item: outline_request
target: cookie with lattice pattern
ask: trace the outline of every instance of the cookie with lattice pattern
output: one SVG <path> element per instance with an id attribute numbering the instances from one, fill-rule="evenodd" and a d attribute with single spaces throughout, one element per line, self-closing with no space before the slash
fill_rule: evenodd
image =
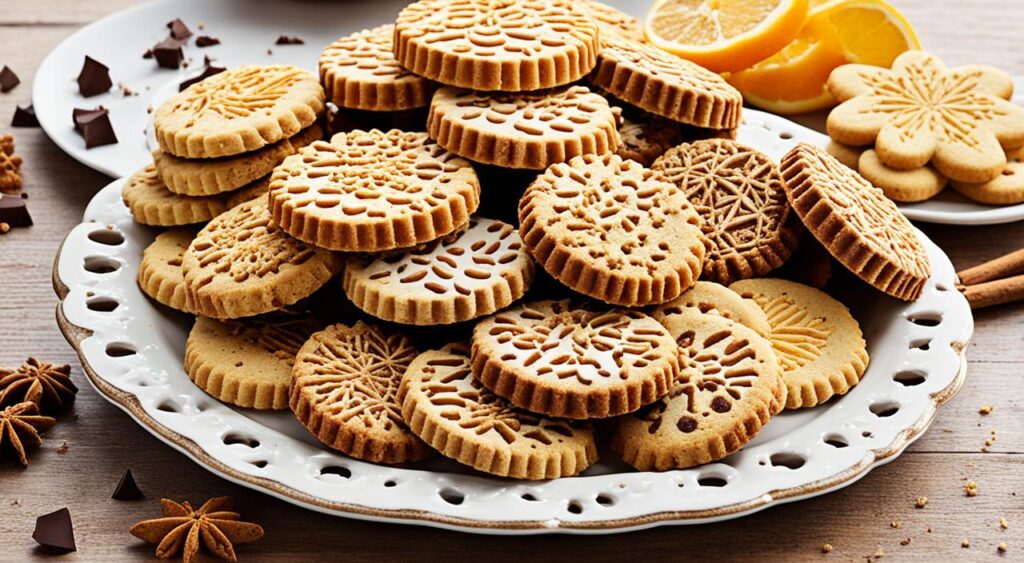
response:
<path id="1" fill-rule="evenodd" d="M 746 327 L 720 316 L 690 312 L 667 321 L 667 327 L 678 343 L 682 365 L 680 375 L 667 395 L 650 405 L 617 420 L 611 439 L 612 448 L 636 469 L 661 471 L 686 468 L 719 460 L 740 449 L 757 435 L 779 405 L 779 390 L 785 390 L 778 375 L 778 365 L 771 347 L 766 339 Z"/>
<path id="2" fill-rule="evenodd" d="M 678 374 L 679 366 L 675 343 L 662 325 L 647 315 L 635 310 L 600 310 L 563 300 L 527 303 L 496 314 L 478 323 L 473 331 L 472 344 L 473 373 L 482 384 L 514 405 L 536 413 L 574 419 L 605 418 L 631 412 L 663 395 Z"/>
<path id="3" fill-rule="evenodd" d="M 591 17 L 597 25 L 603 38 L 613 34 L 620 35 L 633 40 L 641 42 L 645 41 L 645 35 L 642 27 L 636 18 L 625 13 L 618 9 L 595 0 L 580 0 L 576 3 Z"/>
<path id="4" fill-rule="evenodd" d="M 397 393 L 404 374 L 419 353 L 404 335 L 357 321 L 354 326 L 336 324 L 312 335 L 298 353 L 293 371 L 290 395 L 290 407 L 300 422 L 324 444 L 356 458 L 377 463 L 402 463 L 416 461 L 430 456 L 434 452 L 409 429 L 403 419 Z"/>
<path id="5" fill-rule="evenodd" d="M 525 293 L 533 279 L 534 265 L 515 228 L 503 222 L 484 218 L 473 218 L 465 230 L 403 253 L 353 258 L 347 263 L 343 278 L 344 291 L 354 304 L 377 318 L 406 324 L 423 325 L 449 324 L 469 320 L 493 313 L 511 304 Z"/>
<path id="6" fill-rule="evenodd" d="M 701 233 L 700 219 L 683 192 L 670 183 L 656 177 L 652 171 L 633 161 L 607 154 L 599 156 L 588 155 L 552 166 L 527 188 L 519 206 L 520 234 L 531 253 L 547 272 L 573 290 L 615 305 L 634 306 L 662 303 L 677 297 L 695 282 L 702 268 L 707 240 Z"/>
<path id="7" fill-rule="evenodd" d="M 400 65 L 418 75 L 447 85 L 486 91 L 526 91 L 561 86 L 580 80 L 593 68 L 600 47 L 598 27 L 586 12 L 569 0 L 421 0 L 404 7 L 395 23 L 394 52 Z"/>
<path id="8" fill-rule="evenodd" d="M 657 159 L 652 168 L 658 176 L 681 189 L 703 220 L 703 232 L 711 243 L 701 278 L 724 284 L 734 281 L 763 275 L 780 266 L 790 257 L 798 242 L 798 232 L 790 216 L 790 207 L 785 194 L 779 169 L 770 157 L 754 149 L 727 139 L 710 139 L 681 145 L 670 150 Z"/>
<path id="9" fill-rule="evenodd" d="M 867 149 L 860 155 L 856 169 L 860 175 L 877 187 L 890 199 L 897 202 L 918 202 L 928 200 L 941 192 L 946 186 L 949 179 L 932 166 L 927 165 L 914 170 L 900 170 L 889 167 L 881 160 L 874 149 Z"/>
<path id="10" fill-rule="evenodd" d="M 454 153 L 474 161 L 508 168 L 542 170 L 555 163 L 563 162 L 580 155 L 614 152 L 619 144 L 615 115 L 604 98 L 583 86 L 576 86 L 528 93 L 477 92 L 449 87 L 440 88 L 433 97 L 427 123 L 429 135 L 441 146 Z"/>
<path id="11" fill-rule="evenodd" d="M 207 222 L 227 209 L 226 198 L 223 194 L 209 196 L 187 196 L 174 193 L 167 189 L 157 172 L 153 164 L 149 164 L 128 178 L 122 186 L 122 200 L 129 209 L 136 222 L 153 226 L 181 226 Z"/>
<path id="12" fill-rule="evenodd" d="M 660 50 L 656 47 L 613 34 L 602 35 L 602 47 L 596 67 L 589 77 L 589 81 L 618 98 L 640 108 L 678 122 L 710 129 L 730 129 L 740 126 L 743 96 L 720 76 L 693 63 Z"/>
<path id="13" fill-rule="evenodd" d="M 275 311 L 295 303 L 313 293 L 341 270 L 342 262 L 336 254 L 304 243 L 289 236 L 274 224 L 263 198 L 258 198 L 234 207 L 206 225 L 191 243 L 183 258 L 183 268 L 188 310 L 202 316 L 223 319 L 246 317 Z"/>
<path id="14" fill-rule="evenodd" d="M 531 480 L 552 479 L 576 475 L 597 461 L 598 455 L 593 428 L 586 423 L 542 416 L 515 407 L 483 386 L 472 374 L 469 345 L 451 344 L 441 349 L 421 353 L 409 366 L 398 393 L 404 420 L 419 437 L 446 456 L 481 471 L 499 476 Z"/>
<path id="15" fill-rule="evenodd" d="M 1003 172 L 995 179 L 989 182 L 977 184 L 958 182 L 950 182 L 951 187 L 964 196 L 974 201 L 990 205 L 1010 205 L 1024 203 L 1024 148 L 1007 152 L 1008 163 Z"/>
<path id="16" fill-rule="evenodd" d="M 137 277 L 137 282 L 142 291 L 159 303 L 181 311 L 188 311 L 182 267 L 183 257 L 191 242 L 197 234 L 197 230 L 189 228 L 176 228 L 158 234 L 153 242 L 144 250 Z"/>
<path id="17" fill-rule="evenodd" d="M 320 56 L 319 63 L 320 78 L 325 90 L 327 100 L 342 108 L 376 111 L 398 111 L 424 107 L 429 105 L 432 92 L 436 89 L 436 84 L 403 68 L 395 58 L 393 47 L 394 25 L 384 25 L 372 29 L 360 31 L 341 38 L 326 47 Z"/>
<path id="18" fill-rule="evenodd" d="M 313 124 L 324 109 L 324 93 L 316 77 L 307 71 L 290 65 L 249 65 L 214 75 L 191 86 L 163 103 L 154 113 L 154 131 L 161 151 L 183 158 L 210 158 L 230 156 L 257 150 L 292 136 Z"/>
<path id="19" fill-rule="evenodd" d="M 813 407 L 835 396 L 845 394 L 858 383 L 866 370 L 869 360 L 865 342 L 859 325 L 845 306 L 818 289 L 787 280 L 763 278 L 752 280 L 742 280 L 731 285 L 730 289 L 758 304 L 767 316 L 771 331 L 769 338 L 780 366 L 783 379 L 788 389 L 787 409 Z"/>
<path id="20" fill-rule="evenodd" d="M 305 312 L 285 310 L 252 318 L 222 321 L 198 316 L 186 341 L 184 367 L 190 379 L 199 387 L 220 401 L 247 408 L 278 410 L 289 408 L 289 390 L 295 358 L 299 350 L 312 334 L 324 327 Z"/>
<path id="21" fill-rule="evenodd" d="M 767 337 L 770 333 L 771 329 L 764 311 L 754 302 L 741 296 L 723 285 L 714 282 L 698 281 L 694 286 L 672 301 L 653 307 L 648 313 L 660 322 L 676 317 L 691 315 L 695 313 L 717 315 L 745 326 L 762 336 Z"/>
<path id="22" fill-rule="evenodd" d="M 929 258 L 913 227 L 881 190 L 819 148 L 801 143 L 782 159 L 781 168 L 787 196 L 794 210 L 808 230 L 842 264 L 867 283 L 896 298 L 911 301 L 919 297 L 931 273 Z"/>
<path id="23" fill-rule="evenodd" d="M 299 239 L 327 249 L 351 252 L 378 252 L 414 246 L 445 236 L 466 223 L 479 204 L 479 182 L 469 162 L 448 152 L 423 133 L 370 130 L 336 134 L 329 142 L 316 142 L 285 160 L 273 173 L 269 196 L 271 216 L 281 229 Z"/>

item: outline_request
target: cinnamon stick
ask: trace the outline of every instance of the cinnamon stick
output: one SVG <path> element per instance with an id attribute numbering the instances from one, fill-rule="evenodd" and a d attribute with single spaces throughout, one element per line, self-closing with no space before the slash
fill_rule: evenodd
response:
<path id="1" fill-rule="evenodd" d="M 1003 278 L 1013 275 L 1024 273 L 1024 248 L 1006 255 L 962 271 L 958 273 L 961 285 L 968 286 Z"/>
<path id="2" fill-rule="evenodd" d="M 1024 275 L 1017 276 L 966 286 L 961 289 L 970 304 L 972 310 L 1017 301 L 1024 300 Z"/>

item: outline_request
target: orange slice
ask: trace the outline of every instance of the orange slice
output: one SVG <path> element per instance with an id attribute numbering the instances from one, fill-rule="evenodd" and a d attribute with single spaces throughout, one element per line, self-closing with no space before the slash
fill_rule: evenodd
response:
<path id="1" fill-rule="evenodd" d="M 658 0 L 645 18 L 645 34 L 649 42 L 664 50 L 697 63 L 716 72 L 739 71 L 767 58 L 784 47 L 796 37 L 807 18 L 810 0 Z"/>

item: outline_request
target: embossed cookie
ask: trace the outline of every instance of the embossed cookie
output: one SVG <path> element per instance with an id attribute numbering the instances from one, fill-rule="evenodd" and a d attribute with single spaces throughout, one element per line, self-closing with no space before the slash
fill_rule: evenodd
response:
<path id="1" fill-rule="evenodd" d="M 365 30 L 343 37 L 326 47 L 320 56 L 319 63 L 320 78 L 325 90 L 327 100 L 342 108 L 376 111 L 397 111 L 425 107 L 430 103 L 431 95 L 437 85 L 401 67 L 395 58 L 393 48 L 394 25 L 385 25 L 369 30 Z"/>
<path id="2" fill-rule="evenodd" d="M 827 152 L 841 163 L 850 168 L 856 171 L 859 169 L 859 162 L 861 155 L 870 147 L 856 147 L 842 144 L 831 140 L 826 147 Z"/>
<path id="3" fill-rule="evenodd" d="M 634 161 L 608 154 L 600 156 L 587 155 L 551 167 L 529 186 L 519 205 L 520 233 L 531 254 L 546 271 L 571 289 L 612 304 L 634 306 L 662 303 L 677 297 L 695 282 L 702 268 L 707 240 L 701 233 L 699 218 L 682 191 Z"/>
<path id="4" fill-rule="evenodd" d="M 528 0 L 506 1 L 482 0 L 421 0 L 404 7 L 395 23 L 394 52 L 400 65 L 418 75 L 452 86 L 488 91 L 526 91 L 561 86 L 580 80 L 593 68 L 600 47 L 597 23 L 570 0 Z"/>
<path id="5" fill-rule="evenodd" d="M 717 315 L 745 326 L 762 336 L 767 337 L 772 331 L 764 311 L 750 299 L 746 299 L 730 289 L 717 283 L 704 281 L 698 281 L 694 286 L 672 301 L 651 308 L 650 315 L 663 324 L 668 319 L 681 316 L 687 318 L 694 313 Z"/>
<path id="6" fill-rule="evenodd" d="M 257 150 L 292 136 L 313 124 L 324 109 L 324 93 L 316 77 L 303 69 L 286 65 L 250 65 L 220 73 L 191 86 L 162 104 L 154 114 L 154 129 L 161 151 L 183 158 L 211 158 L 229 156 Z"/>
<path id="7" fill-rule="evenodd" d="M 637 18 L 624 13 L 618 9 L 595 0 L 579 0 L 576 4 L 593 19 L 599 28 L 602 38 L 612 34 L 620 35 L 633 40 L 643 42 L 645 38 L 644 32 Z"/>
<path id="8" fill-rule="evenodd" d="M 372 130 L 337 134 L 328 142 L 316 142 L 287 159 L 273 173 L 269 197 L 271 215 L 281 229 L 299 239 L 323 248 L 351 252 L 375 252 L 413 246 L 445 236 L 467 222 L 479 204 L 479 183 L 470 163 L 449 153 L 423 133 Z"/>
<path id="9" fill-rule="evenodd" d="M 744 297 L 755 301 L 766 313 L 771 329 L 770 340 L 780 366 L 783 379 L 788 387 L 787 409 L 811 407 L 826 401 L 836 395 L 843 395 L 859 382 L 867 367 L 869 359 L 860 327 L 845 306 L 819 290 L 787 280 L 763 278 L 736 282 L 729 287 Z"/>
<path id="10" fill-rule="evenodd" d="M 1000 175 L 995 179 L 989 182 L 978 184 L 955 182 L 949 183 L 956 191 L 972 200 L 989 205 L 1008 205 L 1024 203 L 1024 149 L 1017 149 L 1007 154 L 1008 164 Z"/>
<path id="11" fill-rule="evenodd" d="M 891 168 L 882 162 L 875 150 L 870 149 L 863 152 L 859 159 L 857 169 L 862 176 L 882 191 L 888 198 L 898 202 L 917 202 L 927 200 L 941 192 L 948 183 L 948 179 L 931 165 L 926 165 L 921 168 L 913 170 L 899 170 Z"/>
<path id="12" fill-rule="evenodd" d="M 336 324 L 312 335 L 296 356 L 290 395 L 290 407 L 302 424 L 324 444 L 356 458 L 377 463 L 402 463 L 420 460 L 432 455 L 433 451 L 405 426 L 396 396 L 404 373 L 418 354 L 406 337 L 358 321 L 354 326 Z"/>
<path id="13" fill-rule="evenodd" d="M 575 419 L 604 418 L 631 412 L 655 400 L 666 392 L 680 371 L 675 342 L 662 325 L 649 316 L 634 310 L 595 310 L 564 301 L 539 301 L 518 306 L 483 320 L 474 328 L 472 343 L 472 366 L 475 377 L 488 388 L 514 405 L 536 413 Z"/>
<path id="14" fill-rule="evenodd" d="M 345 292 L 355 305 L 377 318 L 406 324 L 425 325 L 449 324 L 468 320 L 493 313 L 511 304 L 525 293 L 533 278 L 533 264 L 515 228 L 502 222 L 484 218 L 473 218 L 466 230 L 404 253 L 351 259 L 346 266 L 343 279 Z"/>
<path id="15" fill-rule="evenodd" d="M 473 161 L 510 168 L 542 170 L 557 162 L 563 162 L 580 155 L 614 152 L 619 143 L 615 117 L 605 98 L 577 85 L 559 89 L 525 93 L 486 93 L 447 87 L 442 88 L 434 95 L 427 124 L 429 134 L 441 147 Z"/>
<path id="16" fill-rule="evenodd" d="M 405 421 L 419 437 L 446 456 L 478 470 L 499 476 L 533 480 L 550 479 L 576 475 L 597 461 L 598 453 L 592 427 L 586 423 L 545 417 L 516 408 L 484 387 L 472 374 L 469 346 L 453 343 L 440 350 L 423 352 L 411 363 L 403 379 L 398 396 Z"/>
<path id="17" fill-rule="evenodd" d="M 257 151 L 236 156 L 216 159 L 186 159 L 173 156 L 158 150 L 153 153 L 154 164 L 158 174 L 169 191 L 183 195 L 196 196 L 213 195 L 238 189 L 268 175 L 287 157 L 315 140 L 321 139 L 323 135 L 322 129 L 318 124 L 314 124 L 290 138 L 281 141 Z"/>
<path id="18" fill-rule="evenodd" d="M 910 51 L 898 56 L 891 69 L 862 65 L 844 65 L 833 71 L 828 81 L 828 90 L 842 103 L 828 116 L 827 131 L 836 142 L 857 146 L 874 145 L 879 157 L 888 167 L 900 170 L 916 170 L 931 162 L 942 174 L 954 180 L 966 182 L 986 182 L 996 178 L 1006 165 L 1005 149 L 1024 145 L 1024 109 L 1007 101 L 1013 93 L 1013 80 L 1009 74 L 988 66 L 975 65 L 948 69 L 936 56 L 920 51 Z"/>
<path id="19" fill-rule="evenodd" d="M 290 311 L 283 311 L 246 319 L 221 321 L 198 316 L 186 342 L 184 366 L 190 378 L 198 386 L 218 400 L 247 408 L 280 410 L 289 408 L 289 390 L 296 354 L 311 335 L 324 327 L 308 314 Z"/>
<path id="20" fill-rule="evenodd" d="M 896 298 L 911 301 L 919 297 L 931 272 L 929 259 L 911 224 L 882 192 L 855 172 L 844 166 L 821 149 L 801 143 L 783 158 L 781 166 L 784 186 L 793 209 L 810 232 L 838 261 L 866 282 Z"/>
<path id="21" fill-rule="evenodd" d="M 703 220 L 703 231 L 711 244 L 705 259 L 702 278 L 724 284 L 734 281 L 763 275 L 783 264 L 797 246 L 798 234 L 793 222 L 789 220 L 790 210 L 778 168 L 767 155 L 731 140 L 712 139 L 677 146 L 661 156 L 652 167 L 656 175 L 672 183 L 681 189 Z"/>
<path id="22" fill-rule="evenodd" d="M 207 222 L 227 209 L 226 198 L 220 195 L 195 197 L 176 194 L 168 190 L 157 173 L 153 164 L 149 164 L 134 174 L 122 185 L 122 199 L 131 212 L 135 221 L 146 225 L 157 226 L 179 226 Z"/>
<path id="23" fill-rule="evenodd" d="M 785 389 L 778 376 L 778 365 L 768 340 L 746 327 L 719 316 L 690 312 L 667 322 L 667 327 L 679 344 L 683 365 L 680 375 L 667 395 L 650 405 L 617 420 L 611 439 L 612 448 L 620 453 L 625 461 L 640 470 L 665 470 L 686 468 L 719 460 L 740 449 L 757 435 L 779 405 L 778 392 Z"/>
<path id="24" fill-rule="evenodd" d="M 141 259 L 137 279 L 138 285 L 149 297 L 162 304 L 181 311 L 188 312 L 182 267 L 183 257 L 191 242 L 196 236 L 198 230 L 186 228 L 177 228 L 158 234 L 153 243 L 146 248 Z"/>
<path id="25" fill-rule="evenodd" d="M 621 121 L 618 130 L 621 143 L 615 153 L 625 159 L 631 159 L 645 166 L 651 166 L 655 160 L 671 148 L 683 141 L 683 133 L 678 123 L 669 120 L 643 111 L 638 115 L 634 115 L 630 112 L 623 112 Z"/>
<path id="26" fill-rule="evenodd" d="M 224 319 L 252 316 L 278 310 L 310 295 L 342 269 L 341 259 L 332 252 L 314 247 L 290 237 L 273 224 L 264 199 L 256 199 L 235 207 L 221 215 L 204 227 L 192 242 L 183 259 L 183 269 L 188 309 L 201 316 Z"/>
<path id="27" fill-rule="evenodd" d="M 740 126 L 743 96 L 720 76 L 695 64 L 660 50 L 656 47 L 612 34 L 602 35 L 602 46 L 597 66 L 589 77 L 589 81 L 618 98 L 645 110 L 678 122 L 711 129 L 730 129 Z"/>

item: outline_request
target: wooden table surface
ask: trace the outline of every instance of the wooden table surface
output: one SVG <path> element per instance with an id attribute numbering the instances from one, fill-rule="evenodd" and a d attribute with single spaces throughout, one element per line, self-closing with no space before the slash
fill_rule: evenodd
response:
<path id="1" fill-rule="evenodd" d="M 625 559 L 698 557 L 726 561 L 757 557 L 774 560 L 859 560 L 883 551 L 887 560 L 991 559 L 1024 560 L 1024 319 L 1024 304 L 978 312 L 975 336 L 969 348 L 969 375 L 963 390 L 939 412 L 932 428 L 902 456 L 847 488 L 822 497 L 773 508 L 739 520 L 695 527 L 666 527 L 619 536 L 585 537 L 559 535 L 524 538 L 475 536 L 420 527 L 368 523 L 316 514 L 221 480 L 157 440 L 89 387 L 73 352 L 56 328 L 50 275 L 53 257 L 62 238 L 80 219 L 88 200 L 110 180 L 67 157 L 38 129 L 10 129 L 8 125 L 16 103 L 29 101 L 34 69 L 53 47 L 81 26 L 134 3 L 129 0 L 4 0 L 0 6 L 0 65 L 7 64 L 20 75 L 23 84 L 0 98 L 0 134 L 13 131 L 24 160 L 25 189 L 36 226 L 0 236 L 0 366 L 14 367 L 30 355 L 56 363 L 70 363 L 81 389 L 74 411 L 46 435 L 42 449 L 32 454 L 28 470 L 0 464 L 0 562 L 44 557 L 31 538 L 36 516 L 67 506 L 73 514 L 78 550 L 62 560 L 105 561 L 152 558 L 153 547 L 136 540 L 125 531 L 137 520 L 156 514 L 160 496 L 199 502 L 211 496 L 233 495 L 245 517 L 262 524 L 268 533 L 259 543 L 238 548 L 242 559 L 274 561 L 324 559 L 355 561 L 387 558 L 450 559 L 473 556 L 504 560 L 524 557 Z M 1020 0 L 892 0 L 916 26 L 924 45 L 951 64 L 988 63 L 1024 75 L 1024 54 L 1019 37 L 1024 5 Z M 1024 245 L 1023 223 L 973 228 L 920 225 L 961 269 Z M 131 466 L 149 502 L 121 503 L 108 499 L 124 468 Z M 978 482 L 978 496 L 967 498 L 961 488 L 968 479 Z M 996 441 L 984 454 L 981 450 L 992 429 L 998 431 Z M 928 496 L 927 508 L 915 509 L 915 498 Z M 982 404 L 995 407 L 987 417 L 978 413 Z M 1004 541 L 1010 550 L 1000 557 L 996 546 Z M 830 555 L 820 553 L 825 542 L 835 547 Z M 999 519 L 1006 518 L 1010 527 L 1001 530 Z"/>

